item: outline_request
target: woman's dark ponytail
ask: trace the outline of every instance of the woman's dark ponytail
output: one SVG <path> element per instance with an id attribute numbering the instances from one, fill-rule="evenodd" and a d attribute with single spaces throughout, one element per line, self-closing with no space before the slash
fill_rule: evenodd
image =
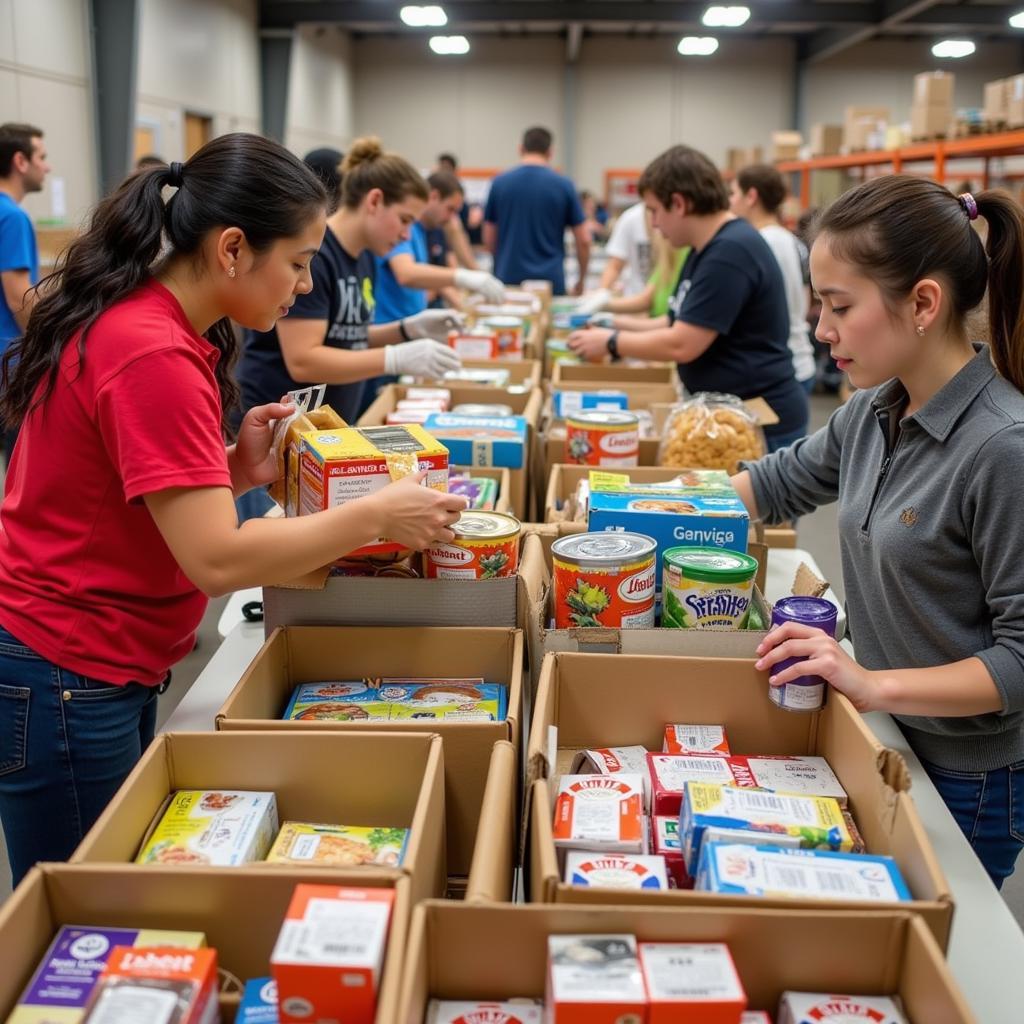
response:
<path id="1" fill-rule="evenodd" d="M 78 350 L 85 359 L 88 332 L 102 312 L 147 281 L 166 246 L 166 255 L 197 256 L 209 230 L 238 227 L 255 253 L 265 251 L 278 239 L 296 235 L 328 206 L 325 189 L 313 172 L 282 146 L 256 135 L 240 133 L 218 137 L 199 150 L 187 163 L 144 170 L 132 175 L 96 207 L 88 229 L 62 255 L 54 271 L 39 285 L 40 297 L 31 314 L 24 337 L 12 344 L 4 355 L 0 372 L 0 418 L 13 428 L 54 389 L 61 356 L 72 339 L 78 336 Z M 236 403 L 238 392 L 231 373 L 238 345 L 229 321 L 219 320 L 205 335 L 221 352 L 216 372 L 225 417 Z M 163 188 L 175 184 L 177 191 L 164 203 Z"/>

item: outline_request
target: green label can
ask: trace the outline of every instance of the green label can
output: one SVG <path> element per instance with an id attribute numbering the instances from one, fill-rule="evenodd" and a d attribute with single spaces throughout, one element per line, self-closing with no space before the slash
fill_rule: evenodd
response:
<path id="1" fill-rule="evenodd" d="M 747 554 L 716 548 L 675 547 L 665 551 L 663 557 L 663 600 L 661 626 L 669 628 L 735 630 L 747 627 L 753 590 L 753 583 L 758 567 L 757 560 Z"/>

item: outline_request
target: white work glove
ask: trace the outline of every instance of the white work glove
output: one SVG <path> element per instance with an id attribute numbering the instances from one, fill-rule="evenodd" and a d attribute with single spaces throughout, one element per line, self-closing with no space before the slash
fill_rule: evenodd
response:
<path id="1" fill-rule="evenodd" d="M 454 281 L 456 286 L 463 289 L 481 294 L 489 303 L 498 304 L 505 299 L 505 286 L 493 275 L 484 271 L 474 270 L 458 267 L 455 271 Z"/>
<path id="2" fill-rule="evenodd" d="M 423 338 L 396 345 L 385 346 L 385 374 L 391 376 L 411 375 L 433 379 L 441 379 L 446 372 L 457 370 L 461 367 L 461 359 L 454 349 L 428 338 Z"/>
<path id="3" fill-rule="evenodd" d="M 447 343 L 449 331 L 462 329 L 464 325 L 464 319 L 461 314 L 453 310 L 445 309 L 428 309 L 407 318 L 400 322 L 404 332 L 410 339 L 425 338 L 431 338 L 436 341 Z"/>
<path id="4" fill-rule="evenodd" d="M 587 315 L 596 313 L 604 308 L 611 298 L 611 293 L 608 289 L 600 288 L 583 297 L 576 307 L 575 312 L 581 314 Z"/>

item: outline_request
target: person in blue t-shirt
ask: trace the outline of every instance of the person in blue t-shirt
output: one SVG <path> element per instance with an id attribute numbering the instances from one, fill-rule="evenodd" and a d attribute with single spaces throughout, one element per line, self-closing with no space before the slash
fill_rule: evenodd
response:
<path id="1" fill-rule="evenodd" d="M 45 177 L 50 171 L 42 130 L 27 124 L 6 123 L 0 126 L 0 285 L 0 357 L 12 341 L 22 336 L 38 294 L 35 287 L 39 280 L 39 260 L 35 233 L 31 219 L 20 205 L 27 194 L 42 190 Z M 9 460 L 15 437 L 14 431 L 3 434 L 3 450 Z"/>
<path id="2" fill-rule="evenodd" d="M 788 343 L 790 323 L 782 272 L 771 249 L 755 228 L 729 211 L 729 194 L 715 165 L 702 153 L 678 144 L 655 159 L 645 170 L 637 187 L 653 219 L 653 225 L 674 247 L 690 246 L 667 317 L 653 318 L 647 330 L 586 329 L 573 333 L 568 344 L 578 355 L 590 360 L 629 358 L 676 361 L 680 378 L 689 392 L 722 392 L 744 398 L 763 397 L 780 421 L 764 430 L 770 451 L 784 447 L 806 434 L 809 415 L 807 394 L 797 382 Z"/>
<path id="3" fill-rule="evenodd" d="M 564 264 L 565 260 L 564 233 L 566 228 L 572 229 L 575 240 L 579 271 L 571 293 L 581 295 L 588 265 L 591 241 L 575 187 L 571 181 L 550 168 L 552 135 L 546 128 L 534 127 L 525 131 L 520 148 L 521 164 L 497 176 L 492 183 L 485 211 L 484 246 L 495 255 L 495 275 L 506 284 L 517 284 L 528 278 L 551 281 L 554 294 L 566 294 Z"/>

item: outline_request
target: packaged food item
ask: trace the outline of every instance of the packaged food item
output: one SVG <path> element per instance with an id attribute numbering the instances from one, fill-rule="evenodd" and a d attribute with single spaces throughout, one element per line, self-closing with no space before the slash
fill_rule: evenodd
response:
<path id="1" fill-rule="evenodd" d="M 444 376 L 444 381 L 452 383 L 463 383 L 480 386 L 493 387 L 503 389 L 508 387 L 511 379 L 510 371 L 502 368 L 469 368 L 463 367 L 457 370 L 447 371 Z"/>
<path id="2" fill-rule="evenodd" d="M 773 606 L 771 620 L 772 627 L 791 621 L 821 629 L 830 636 L 835 637 L 839 609 L 827 599 L 805 596 L 792 596 L 780 600 Z M 789 711 L 817 711 L 824 707 L 828 687 L 826 681 L 819 676 L 802 676 L 780 686 L 769 686 L 769 698 L 778 706 Z M 803 659 L 795 658 L 781 662 L 773 668 L 773 674 L 779 674 Z"/>
<path id="3" fill-rule="evenodd" d="M 179 790 L 172 795 L 169 805 L 137 856 L 136 864 L 192 864 L 235 866 L 264 859 L 279 828 L 275 794 L 268 792 Z"/>
<path id="4" fill-rule="evenodd" d="M 428 408 L 407 409 L 398 409 L 387 414 L 385 421 L 388 426 L 414 424 L 421 425 L 425 422 L 427 417 L 435 410 L 432 408 Z"/>
<path id="5" fill-rule="evenodd" d="M 446 388 L 419 386 L 410 386 L 405 389 L 405 401 L 423 401 L 440 403 L 447 409 L 451 402 L 451 392 Z"/>
<path id="6" fill-rule="evenodd" d="M 704 843 L 696 880 L 696 888 L 702 891 L 772 897 L 802 897 L 811 899 L 886 902 L 909 901 L 912 897 L 895 861 L 887 856 L 779 847 L 772 845 L 757 846 L 724 842 Z"/>
<path id="7" fill-rule="evenodd" d="M 583 411 L 621 411 L 629 409 L 629 397 L 625 392 L 611 389 L 601 389 L 590 391 L 572 391 L 554 390 L 552 394 L 552 413 L 557 418 L 565 418 Z"/>
<path id="8" fill-rule="evenodd" d="M 473 361 L 486 361 L 500 358 L 500 344 L 498 334 L 491 330 L 483 328 L 472 328 L 466 330 L 450 331 L 448 335 L 448 345 L 458 354 L 461 359 Z"/>
<path id="9" fill-rule="evenodd" d="M 680 831 L 687 867 L 691 874 L 696 874 L 701 845 L 706 842 L 748 842 L 754 845 L 771 845 L 849 852 L 855 846 L 839 805 L 834 799 L 765 792 L 700 782 L 686 782 L 680 820 Z"/>
<path id="10" fill-rule="evenodd" d="M 636 415 L 625 410 L 613 411 L 593 410 L 574 413 L 566 417 L 566 436 L 565 461 L 570 464 L 616 467 L 638 466 L 639 442 L 638 421 Z"/>
<path id="11" fill-rule="evenodd" d="M 648 753 L 646 758 L 651 787 L 651 804 L 654 815 L 679 815 L 686 782 L 708 782 L 731 785 L 732 778 L 724 758 L 704 755 L 673 755 Z"/>
<path id="12" fill-rule="evenodd" d="M 662 626 L 668 628 L 681 628 L 737 630 L 746 628 L 758 563 L 753 557 L 742 553 L 714 548 L 695 548 L 677 547 L 665 551 L 663 556 L 664 572 Z"/>
<path id="13" fill-rule="evenodd" d="M 523 1001 L 509 1002 L 473 1002 L 432 1000 L 429 1004 L 424 1024 L 543 1024 L 544 1012 L 543 1007 Z"/>
<path id="14" fill-rule="evenodd" d="M 489 315 L 481 318 L 478 322 L 478 326 L 493 333 L 497 340 L 498 356 L 505 359 L 519 360 L 523 358 L 523 352 L 525 333 L 524 322 L 521 316 L 505 313 Z"/>
<path id="15" fill-rule="evenodd" d="M 394 890 L 299 884 L 296 888 L 271 956 L 272 973 L 277 986 L 281 1024 L 307 1024 L 311 1021 L 343 1021 L 347 1024 L 373 1024 L 394 895 Z"/>
<path id="16" fill-rule="evenodd" d="M 647 750 L 641 746 L 631 746 L 578 751 L 570 767 L 571 774 L 588 774 L 592 773 L 612 775 L 624 772 L 640 775 L 643 780 L 645 814 L 649 810 L 650 798 L 649 773 L 647 763 Z"/>
<path id="17" fill-rule="evenodd" d="M 686 868 L 679 832 L 679 816 L 654 816 L 651 820 L 651 853 L 664 858 L 668 875 L 678 889 L 693 889 L 693 880 Z"/>
<path id="18" fill-rule="evenodd" d="M 493 511 L 499 496 L 499 489 L 497 481 L 487 477 L 477 477 L 461 473 L 449 476 L 449 493 L 462 495 L 468 499 L 470 510 Z"/>
<path id="19" fill-rule="evenodd" d="M 578 850 L 611 853 L 643 854 L 646 846 L 642 794 L 642 777 L 634 774 L 620 774 L 613 776 L 591 775 L 566 775 L 561 777 L 554 813 L 553 836 L 556 849 L 562 859 L 568 850 Z"/>
<path id="20" fill-rule="evenodd" d="M 434 413 L 427 418 L 423 428 L 446 446 L 454 464 L 473 467 L 488 467 L 493 466 L 520 469 L 527 465 L 528 425 L 523 416 L 497 417 L 466 416 L 452 413 Z"/>
<path id="21" fill-rule="evenodd" d="M 62 925 L 8 1019 L 8 1024 L 46 1024 L 51 1021 L 63 1024 L 78 1024 L 99 978 L 115 948 L 138 947 L 155 947 L 197 949 L 206 946 L 205 936 L 200 932 L 192 932 Z"/>
<path id="22" fill-rule="evenodd" d="M 503 721 L 507 713 L 507 688 L 500 684 L 485 683 L 482 679 L 433 679 L 413 680 L 383 678 L 348 682 L 309 683 L 297 686 L 283 716 L 284 720 L 315 721 L 397 721 L 407 719 L 428 719 L 452 721 Z"/>
<path id="23" fill-rule="evenodd" d="M 326 864 L 345 867 L 367 865 L 399 867 L 403 860 L 409 836 L 409 829 L 390 827 L 368 827 L 318 824 L 301 822 L 284 822 L 266 859 L 268 863 L 292 865 Z"/>
<path id="24" fill-rule="evenodd" d="M 453 413 L 465 416 L 502 417 L 509 417 L 514 415 L 514 411 L 510 405 L 495 403 L 461 403 L 451 410 Z"/>
<path id="25" fill-rule="evenodd" d="M 695 943 L 643 942 L 639 945 L 639 957 L 648 999 L 647 1024 L 736 1024 L 747 1003 L 747 998 L 728 948 L 724 943 Z"/>
<path id="26" fill-rule="evenodd" d="M 779 1009 L 779 1024 L 907 1024 L 906 1019 L 893 999 L 881 996 L 859 995 L 841 995 L 821 993 L 785 992 L 782 997 Z"/>
<path id="27" fill-rule="evenodd" d="M 564 879 L 566 884 L 590 888 L 648 891 L 666 891 L 669 887 L 665 861 L 661 856 L 650 855 L 598 854 L 591 852 L 567 851 Z"/>
<path id="28" fill-rule="evenodd" d="M 731 751 L 724 726 L 712 725 L 666 724 L 662 751 L 666 753 L 675 754 L 696 754 L 705 753 L 730 755 Z"/>
<path id="29" fill-rule="evenodd" d="M 555 609 L 555 629 L 598 627 L 619 628 L 652 628 L 654 623 L 656 543 L 652 538 L 638 534 L 622 532 L 577 534 L 560 538 L 552 544 L 553 579 L 553 598 Z"/>
<path id="30" fill-rule="evenodd" d="M 643 1024 L 646 1010 L 646 998 L 633 935 L 552 935 L 548 939 L 549 959 L 546 1002 L 549 1024 Z"/>
<path id="31" fill-rule="evenodd" d="M 212 1024 L 219 1019 L 217 960 L 217 950 L 206 948 L 187 950 L 171 947 L 119 947 L 112 950 L 104 971 L 96 985 L 83 1019 L 83 1024 L 121 1024 L 138 1021 L 147 1024 Z"/>
<path id="32" fill-rule="evenodd" d="M 451 528 L 455 538 L 449 543 L 435 544 L 423 552 L 425 577 L 429 579 L 478 580 L 514 576 L 518 566 L 520 523 L 514 516 L 503 513 L 466 510 Z"/>
<path id="33" fill-rule="evenodd" d="M 578 364 L 583 361 L 569 348 L 567 337 L 569 332 L 568 317 L 564 317 L 565 325 L 562 329 L 562 336 L 549 337 L 545 343 L 546 356 L 552 365 L 559 363 Z M 558 330 L 557 323 L 555 329 Z"/>
<path id="34" fill-rule="evenodd" d="M 264 977 L 249 980 L 245 982 L 243 993 L 234 1024 L 279 1024 L 277 991 L 276 984 L 272 978 Z"/>
<path id="35" fill-rule="evenodd" d="M 722 469 L 733 475 L 742 460 L 757 460 L 765 454 L 766 448 L 763 433 L 755 418 L 735 396 L 710 393 L 699 393 L 673 409 L 666 423 L 659 452 L 659 465 L 674 467 Z"/>

